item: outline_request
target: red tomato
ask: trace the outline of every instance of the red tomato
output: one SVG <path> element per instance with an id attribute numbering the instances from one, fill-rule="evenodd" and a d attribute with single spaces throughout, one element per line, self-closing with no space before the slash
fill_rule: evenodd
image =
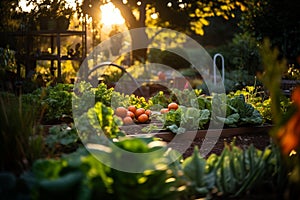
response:
<path id="1" fill-rule="evenodd" d="M 130 105 L 128 108 L 128 111 L 130 111 L 135 114 L 135 113 L 137 109 L 134 105 Z"/>
<path id="2" fill-rule="evenodd" d="M 138 116 L 137 120 L 139 121 L 137 122 L 143 123 L 147 121 L 148 121 L 149 118 L 148 115 L 144 114 L 140 114 L 142 115 Z"/>
<path id="3" fill-rule="evenodd" d="M 165 113 L 169 112 L 169 109 L 166 108 L 162 108 L 160 111 L 161 114 L 165 114 Z"/>
<path id="4" fill-rule="evenodd" d="M 177 103 L 173 102 L 169 104 L 168 107 L 169 110 L 177 110 L 179 106 L 178 105 Z"/>
<path id="5" fill-rule="evenodd" d="M 127 115 L 127 109 L 123 107 L 118 107 L 117 109 L 116 107 L 115 113 L 116 115 L 122 118 L 126 117 Z"/>
<path id="6" fill-rule="evenodd" d="M 160 71 L 159 70 L 158 75 L 159 80 L 163 81 L 166 80 L 166 76 L 164 72 Z"/>
<path id="7" fill-rule="evenodd" d="M 145 109 L 143 108 L 138 108 L 135 113 L 136 118 L 137 117 L 140 116 L 140 115 L 145 113 Z"/>
<path id="8" fill-rule="evenodd" d="M 124 125 L 128 125 L 133 124 L 133 121 L 131 117 L 128 116 L 124 118 L 123 121 Z"/>
<path id="9" fill-rule="evenodd" d="M 127 116 L 131 117 L 132 119 L 136 116 L 135 115 L 133 112 L 129 111 L 127 111 Z"/>
<path id="10" fill-rule="evenodd" d="M 152 110 L 147 109 L 145 112 L 146 115 L 150 116 L 152 112 L 150 111 Z"/>

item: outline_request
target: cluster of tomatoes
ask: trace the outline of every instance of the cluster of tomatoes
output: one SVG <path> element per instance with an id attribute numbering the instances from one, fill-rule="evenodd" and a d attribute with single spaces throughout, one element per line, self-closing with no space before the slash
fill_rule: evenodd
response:
<path id="1" fill-rule="evenodd" d="M 179 106 L 177 103 L 173 102 L 171 103 L 169 103 L 167 108 L 162 108 L 160 111 L 161 115 L 162 114 L 169 112 L 171 110 L 177 110 Z"/>
<path id="2" fill-rule="evenodd" d="M 150 120 L 151 110 L 142 108 L 137 108 L 136 106 L 132 105 L 131 105 L 127 107 L 129 108 L 121 107 L 117 107 L 115 110 L 115 115 L 122 119 L 124 125 L 130 125 L 136 123 L 148 123 Z M 160 111 L 161 115 L 162 114 L 169 112 L 171 110 L 177 110 L 179 106 L 177 103 L 173 102 L 167 105 L 169 106 L 166 108 L 162 108 Z"/>
<path id="3" fill-rule="evenodd" d="M 135 123 L 133 122 L 144 123 L 148 122 L 151 114 L 151 110 L 147 109 L 146 111 L 144 108 L 136 108 L 136 106 L 131 105 L 127 108 L 123 107 L 117 107 L 115 111 L 115 114 L 122 119 L 124 125 L 129 125 Z"/>

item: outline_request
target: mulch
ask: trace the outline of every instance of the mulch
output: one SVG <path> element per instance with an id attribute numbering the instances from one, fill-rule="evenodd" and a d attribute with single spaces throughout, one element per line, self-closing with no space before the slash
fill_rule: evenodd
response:
<path id="1" fill-rule="evenodd" d="M 220 155 L 226 143 L 228 144 L 234 141 L 234 143 L 238 146 L 243 149 L 248 147 L 248 146 L 252 145 L 258 149 L 263 150 L 271 143 L 271 139 L 268 133 L 246 133 L 248 134 L 243 134 L 231 136 L 221 136 L 210 151 L 208 151 L 204 157 L 208 157 L 209 155 L 213 153 L 219 155 Z M 209 142 L 203 138 L 196 138 L 182 156 L 185 158 L 191 155 L 192 155 L 195 146 L 198 146 L 199 149 L 201 149 L 202 145 Z"/>

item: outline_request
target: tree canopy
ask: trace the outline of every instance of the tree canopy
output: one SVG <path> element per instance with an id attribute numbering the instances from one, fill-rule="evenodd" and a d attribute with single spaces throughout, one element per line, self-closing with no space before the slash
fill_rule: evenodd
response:
<path id="1" fill-rule="evenodd" d="M 203 27 L 209 24 L 208 18 L 214 16 L 222 16 L 226 19 L 234 17 L 233 10 L 238 8 L 243 10 L 246 8 L 243 2 L 240 1 L 226 0 L 213 1 L 207 0 L 200 1 L 196 0 L 162 0 L 158 1 L 146 0 L 141 1 L 137 0 L 111 0 L 112 3 L 119 9 L 126 22 L 127 27 L 130 29 L 149 26 L 150 25 L 154 25 L 188 32 L 192 31 L 197 34 L 204 35 Z M 84 0 L 83 4 L 86 11 L 90 11 L 90 13 L 96 12 L 95 8 L 99 8 L 99 5 L 110 2 L 106 0 Z"/>
<path id="2" fill-rule="evenodd" d="M 238 20 L 241 20 L 239 24 L 243 31 L 252 33 L 259 40 L 266 37 L 270 38 L 274 46 L 279 46 L 283 56 L 287 56 L 294 57 L 300 54 L 299 44 L 300 40 L 298 36 L 300 31 L 300 17 L 298 13 L 300 6 L 296 0 L 283 1 L 277 0 L 240 0 L 236 1 L 230 0 L 220 0 L 216 1 L 206 0 L 150 0 L 83 0 L 81 7 L 81 11 L 88 14 L 93 17 L 93 21 L 100 21 L 99 15 L 100 13 L 100 6 L 111 2 L 119 9 L 126 23 L 127 28 L 131 29 L 143 27 L 162 27 L 172 29 L 190 34 L 205 35 L 205 27 L 211 23 L 212 17 L 218 16 L 225 19 L 234 18 L 237 12 L 243 11 Z M 14 12 L 18 6 L 19 0 L 4 0 L 0 2 L 0 16 L 1 14 L 0 28 L 4 31 L 15 30 L 14 25 L 15 19 L 20 18 L 24 19 L 28 17 L 19 12 Z M 151 39 L 149 35 L 145 35 L 145 39 Z M 28 2 L 36 2 L 32 0 Z"/>
<path id="3" fill-rule="evenodd" d="M 3 31 L 12 31 L 12 29 L 16 26 L 15 21 L 16 18 L 20 18 L 20 16 L 18 16 L 18 13 L 14 11 L 18 8 L 18 1 L 20 0 L 1 0 L 0 3 L 0 30 Z"/>
<path id="4" fill-rule="evenodd" d="M 273 46 L 276 46 L 280 51 L 282 56 L 292 59 L 300 55 L 300 45 L 299 47 L 300 39 L 299 35 L 300 33 L 300 14 L 299 16 L 300 5 L 298 0 L 267 0 L 263 1 L 259 0 L 251 0 L 248 6 L 250 7 L 248 12 L 243 13 L 242 18 L 241 24 L 240 24 L 244 31 L 252 33 L 257 39 L 261 41 L 265 38 L 269 38 L 271 41 Z"/>
<path id="5" fill-rule="evenodd" d="M 131 29 L 151 26 L 168 28 L 187 33 L 192 34 L 204 35 L 204 31 L 203 27 L 209 25 L 209 18 L 213 16 L 221 16 L 226 19 L 234 16 L 234 9 L 245 9 L 245 5 L 242 1 L 224 0 L 213 1 L 207 0 L 197 1 L 199 0 L 158 0 L 160 1 L 147 0 L 83 0 L 81 7 L 83 13 L 89 14 L 93 19 L 93 21 L 99 21 L 100 6 L 110 2 L 112 3 L 120 10 L 121 14 L 125 20 L 126 25 L 129 30 Z M 7 12 L 18 5 L 18 0 L 10 1 L 4 0 L 10 3 L 10 8 L 6 10 Z M 150 40 L 149 36 L 145 34 L 144 40 Z M 143 55 L 138 55 L 145 58 L 145 51 L 140 51 Z M 36 2 L 32 0 L 28 1 L 34 4 Z M 49 0 L 44 0 L 48 2 Z"/>
<path id="6" fill-rule="evenodd" d="M 127 28 L 129 29 L 154 26 L 172 29 L 190 34 L 195 34 L 204 35 L 204 31 L 203 27 L 209 25 L 209 18 L 213 16 L 221 16 L 226 19 L 233 17 L 235 17 L 233 11 L 236 9 L 245 10 L 246 8 L 242 1 L 224 0 L 215 1 L 205 0 L 201 1 L 197 0 L 161 0 L 157 1 L 149 0 L 145 0 L 141 1 L 137 0 L 113 0 L 109 1 L 105 0 L 83 0 L 83 11 L 89 13 L 92 17 L 99 7 L 99 5 L 105 4 L 111 2 L 120 10 L 121 14 L 125 20 Z M 135 59 L 139 57 L 145 58 L 146 51 L 139 51 L 138 55 Z M 142 40 L 149 40 L 148 35 Z"/>

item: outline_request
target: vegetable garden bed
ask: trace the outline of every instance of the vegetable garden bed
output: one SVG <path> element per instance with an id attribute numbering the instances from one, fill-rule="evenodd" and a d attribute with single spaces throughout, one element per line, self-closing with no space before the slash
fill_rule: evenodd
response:
<path id="1" fill-rule="evenodd" d="M 191 140 L 208 137 L 208 138 L 225 137 L 230 137 L 243 135 L 254 134 L 252 133 L 259 134 L 264 134 L 268 133 L 268 132 L 272 126 L 273 125 L 266 124 L 265 125 L 250 127 L 227 128 L 223 129 L 198 130 L 196 134 L 195 135 L 195 131 L 188 131 L 184 133 L 180 134 L 175 137 L 179 138 L 181 139 L 179 140 Z M 161 138 L 163 141 L 170 142 L 175 136 L 175 134 L 167 130 L 153 131 L 150 133 L 142 133 L 141 135 L 141 126 L 132 125 L 130 126 L 122 127 L 121 129 L 128 133 L 128 136 L 132 137 L 151 136 Z M 133 131 L 133 133 L 127 132 L 129 131 Z"/>
<path id="2" fill-rule="evenodd" d="M 220 154 L 224 148 L 224 143 L 229 143 L 235 140 L 236 145 L 242 148 L 249 147 L 247 146 L 252 145 L 259 149 L 263 149 L 270 144 L 270 137 L 268 133 L 273 126 L 269 124 L 265 124 L 260 126 L 247 127 L 229 128 L 220 129 L 200 130 L 196 132 L 192 131 L 188 131 L 184 133 L 176 135 L 176 141 L 173 141 L 175 134 L 169 131 L 163 129 L 159 130 L 154 130 L 149 133 L 142 133 L 142 128 L 149 126 L 149 124 L 141 124 L 137 125 L 122 126 L 121 129 L 126 132 L 128 137 L 154 137 L 159 138 L 164 141 L 168 143 L 172 141 L 173 143 L 171 147 L 180 151 L 184 147 L 184 152 L 183 157 L 185 158 L 191 156 L 193 152 L 194 147 L 197 146 L 200 148 L 204 142 L 209 145 L 210 144 L 214 145 L 207 156 L 213 153 Z M 190 145 L 187 150 L 185 145 L 187 141 L 191 141 Z M 160 128 L 160 123 L 152 123 Z M 204 146 L 203 151 L 207 151 Z"/>

